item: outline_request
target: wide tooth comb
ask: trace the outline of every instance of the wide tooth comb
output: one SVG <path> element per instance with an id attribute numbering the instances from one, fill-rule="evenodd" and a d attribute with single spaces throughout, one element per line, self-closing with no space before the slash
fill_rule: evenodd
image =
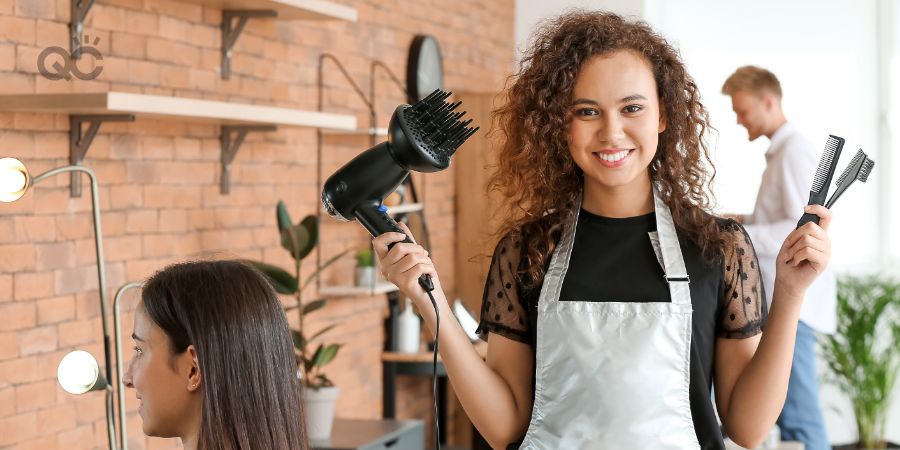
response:
<path id="1" fill-rule="evenodd" d="M 832 180 L 841 151 L 845 141 L 843 138 L 833 135 L 829 135 L 812 184 L 808 205 L 824 205 L 826 201 L 828 190 Z M 804 213 L 797 225 L 798 228 L 808 222 L 812 221 L 819 224 L 819 217 L 813 214 Z"/>

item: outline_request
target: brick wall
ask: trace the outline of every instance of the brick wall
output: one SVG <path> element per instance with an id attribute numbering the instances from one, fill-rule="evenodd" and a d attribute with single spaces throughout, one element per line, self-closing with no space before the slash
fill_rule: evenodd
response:
<path id="1" fill-rule="evenodd" d="M 0 0 L 0 94 L 122 91 L 244 102 L 313 110 L 317 107 L 316 74 L 319 55 L 324 51 L 338 56 L 364 90 L 369 86 L 369 62 L 377 57 L 404 79 L 406 49 L 415 32 L 436 35 L 444 54 L 446 86 L 453 91 L 497 92 L 512 67 L 513 52 L 513 1 L 435 0 L 337 0 L 358 9 L 358 23 L 251 20 L 236 45 L 230 81 L 219 78 L 221 10 L 169 0 L 98 0 L 87 17 L 85 32 L 104 56 L 102 74 L 94 81 L 48 81 L 37 72 L 37 55 L 48 46 L 68 47 L 69 0 Z M 109 297 L 125 282 L 144 278 L 167 263 L 198 257 L 247 257 L 287 266 L 289 258 L 279 245 L 274 222 L 275 203 L 283 198 L 296 220 L 318 209 L 316 130 L 284 127 L 274 133 L 251 134 L 233 162 L 231 195 L 218 194 L 218 126 L 177 121 L 140 119 L 133 123 L 105 123 L 84 162 L 96 171 L 99 180 Z M 0 204 L 0 449 L 104 448 L 106 439 L 102 394 L 68 396 L 55 382 L 56 366 L 65 353 L 79 347 L 101 356 L 101 330 L 88 188 L 80 199 L 69 198 L 67 175 L 43 182 L 17 203 Z M 381 375 L 379 355 L 384 341 L 385 296 L 334 299 L 313 321 L 312 326 L 340 321 L 328 340 L 347 343 L 327 372 L 342 389 L 337 414 L 344 417 L 379 418 L 381 410 Z M 0 112 L 0 155 L 21 158 L 35 174 L 68 163 L 68 118 L 64 115 Z M 452 170 L 422 178 L 434 257 L 451 296 L 453 287 L 454 179 Z M 355 114 L 362 128 L 369 122 L 363 105 L 333 65 L 326 66 L 326 111 Z M 400 380 L 399 417 L 422 417 L 430 423 L 430 385 L 424 378 Z M 326 174 L 367 146 L 366 137 L 328 137 L 322 163 Z M 327 222 L 323 234 L 325 255 L 368 242 L 358 226 Z M 132 392 L 127 393 L 131 448 L 178 448 L 177 441 L 143 438 Z M 379 75 L 377 109 L 383 122 L 404 96 L 384 77 Z M 329 277 L 333 282 L 354 266 L 349 257 Z M 126 301 L 123 329 L 129 330 L 134 295 Z"/>

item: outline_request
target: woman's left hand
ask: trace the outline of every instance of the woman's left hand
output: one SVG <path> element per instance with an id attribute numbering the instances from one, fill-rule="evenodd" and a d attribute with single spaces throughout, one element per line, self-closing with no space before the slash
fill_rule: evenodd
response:
<path id="1" fill-rule="evenodd" d="M 790 295 L 802 297 L 807 289 L 813 282 L 826 268 L 831 255 L 831 243 L 827 232 L 831 219 L 831 212 L 822 205 L 809 205 L 804 208 L 804 212 L 816 215 L 820 218 L 818 225 L 813 222 L 808 222 L 788 235 L 783 244 L 776 260 L 776 276 L 775 285 L 787 290 Z"/>

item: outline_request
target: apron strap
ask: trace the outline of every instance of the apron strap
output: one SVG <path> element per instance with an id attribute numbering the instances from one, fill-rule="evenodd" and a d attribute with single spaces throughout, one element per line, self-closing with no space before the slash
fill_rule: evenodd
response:
<path id="1" fill-rule="evenodd" d="M 672 302 L 682 304 L 690 304 L 689 277 L 684 262 L 673 219 L 669 208 L 662 200 L 656 188 L 654 186 L 654 197 L 657 226 L 657 231 L 659 238 L 659 248 L 666 280 L 669 286 Z"/>

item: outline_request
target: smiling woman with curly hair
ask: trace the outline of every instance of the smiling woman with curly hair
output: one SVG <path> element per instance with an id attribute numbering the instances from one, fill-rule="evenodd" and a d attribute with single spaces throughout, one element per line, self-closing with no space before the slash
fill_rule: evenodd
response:
<path id="1" fill-rule="evenodd" d="M 829 261 L 830 245 L 826 232 L 831 213 L 819 205 L 805 210 L 821 217 L 821 226 L 810 222 L 789 235 L 781 249 L 771 311 L 767 309 L 754 248 L 740 224 L 711 215 L 708 185 L 714 174 L 704 139 L 709 124 L 698 90 L 675 49 L 645 23 L 629 21 L 610 13 L 574 12 L 557 17 L 538 31 L 506 93 L 507 103 L 495 113 L 503 142 L 490 188 L 500 192 L 505 200 L 504 218 L 485 287 L 479 331 L 485 341 L 490 337 L 486 362 L 479 359 L 455 320 L 441 328 L 441 356 L 458 397 L 473 423 L 494 448 L 561 449 L 725 449 L 716 410 L 729 436 L 744 447 L 755 447 L 773 426 L 784 402 L 798 317 L 805 290 Z M 404 235 L 389 232 L 373 240 L 385 275 L 416 303 L 432 331 L 436 322 L 429 299 L 416 283 L 424 272 L 435 280 L 435 300 L 443 317 L 453 317 L 431 260 L 419 245 L 403 243 Z M 710 391 L 715 384 L 715 409 Z"/>

